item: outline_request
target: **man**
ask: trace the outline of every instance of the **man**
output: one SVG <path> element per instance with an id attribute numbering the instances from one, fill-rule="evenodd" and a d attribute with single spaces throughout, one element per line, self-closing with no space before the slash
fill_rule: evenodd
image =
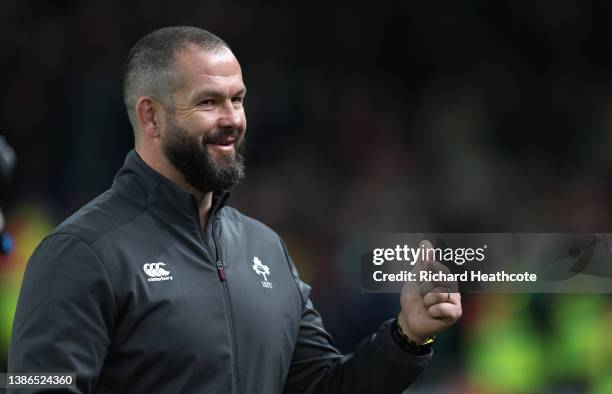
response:
<path id="1" fill-rule="evenodd" d="M 366 338 L 350 356 L 339 355 L 309 298 L 310 288 L 301 281 L 281 239 L 267 227 L 227 206 L 228 189 L 244 176 L 242 154 L 246 125 L 244 99 L 246 92 L 239 63 L 225 42 L 207 31 L 189 27 L 174 27 L 157 30 L 141 39 L 130 52 L 125 77 L 124 98 L 135 135 L 135 150 L 129 153 L 111 188 L 70 217 L 43 240 L 28 263 L 17 309 L 9 355 L 9 372 L 75 372 L 78 393 L 399 393 L 416 378 L 432 354 L 430 337 L 454 323 L 461 315 L 460 294 L 409 292 L 401 296 L 401 311 L 397 319 L 384 323 L 378 333 Z"/>

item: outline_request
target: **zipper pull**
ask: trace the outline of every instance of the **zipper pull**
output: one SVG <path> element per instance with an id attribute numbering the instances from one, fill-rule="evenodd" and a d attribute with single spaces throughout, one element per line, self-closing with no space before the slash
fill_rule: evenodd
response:
<path id="1" fill-rule="evenodd" d="M 225 281 L 226 280 L 226 276 L 225 272 L 224 267 L 221 261 L 219 259 L 216 264 L 219 277 L 221 281 Z"/>

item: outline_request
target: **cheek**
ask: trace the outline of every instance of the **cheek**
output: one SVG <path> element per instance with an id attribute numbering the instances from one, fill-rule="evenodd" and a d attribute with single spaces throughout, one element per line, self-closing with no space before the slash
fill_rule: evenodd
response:
<path id="1" fill-rule="evenodd" d="M 244 111 L 244 109 L 242 109 L 240 114 L 241 118 L 242 130 L 240 130 L 244 133 L 246 131 L 247 125 L 247 120 L 246 115 Z"/>
<path id="2" fill-rule="evenodd" d="M 215 128 L 215 121 L 214 117 L 204 113 L 198 113 L 197 115 L 190 118 L 188 122 L 185 122 L 185 127 L 191 134 L 200 138 Z"/>

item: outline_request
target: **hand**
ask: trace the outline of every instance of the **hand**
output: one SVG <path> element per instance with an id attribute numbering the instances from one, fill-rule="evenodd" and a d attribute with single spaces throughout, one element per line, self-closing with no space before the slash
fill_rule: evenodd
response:
<path id="1" fill-rule="evenodd" d="M 400 296 L 401 311 L 398 317 L 398 323 L 405 334 L 418 344 L 423 343 L 430 337 L 446 329 L 456 322 L 462 316 L 461 296 L 458 292 L 456 282 L 417 282 L 413 283 L 406 283 Z M 415 272 L 422 270 L 428 270 L 449 272 L 448 268 L 436 261 L 419 260 L 415 265 Z M 423 247 L 427 250 L 433 248 L 432 244 L 428 241 L 423 241 L 419 247 Z"/>

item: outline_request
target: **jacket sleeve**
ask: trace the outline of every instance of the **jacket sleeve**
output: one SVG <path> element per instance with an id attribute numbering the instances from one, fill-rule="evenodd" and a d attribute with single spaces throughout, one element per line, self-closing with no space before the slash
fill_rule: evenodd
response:
<path id="1" fill-rule="evenodd" d="M 402 393 L 421 373 L 433 355 L 433 350 L 428 354 L 419 356 L 411 354 L 401 349 L 394 341 L 391 335 L 391 320 L 384 322 L 378 332 L 367 337 L 360 342 L 350 355 L 341 355 L 333 345 L 331 336 L 324 328 L 321 317 L 309 299 L 310 287 L 300 280 L 296 269 L 287 254 L 288 259 L 304 301 L 298 336 L 284 392 L 288 394 L 300 393 L 315 394 L 333 393 L 338 394 L 376 393 L 385 394 Z"/>
<path id="2" fill-rule="evenodd" d="M 68 234 L 55 234 L 45 239 L 37 248 L 29 261 L 25 272 L 13 325 L 11 341 L 9 347 L 9 373 L 48 373 L 59 372 L 76 374 L 76 389 L 62 391 L 77 393 L 89 393 L 93 392 L 107 352 L 116 308 L 110 283 L 101 262 L 94 251 L 76 236 Z M 14 393 L 41 393 L 45 389 L 18 389 Z"/>

